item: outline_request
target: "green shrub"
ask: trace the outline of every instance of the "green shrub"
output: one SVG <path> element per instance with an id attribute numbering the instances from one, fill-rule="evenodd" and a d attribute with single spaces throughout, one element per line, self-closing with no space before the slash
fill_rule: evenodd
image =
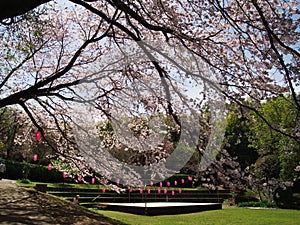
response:
<path id="1" fill-rule="evenodd" d="M 293 201 L 291 209 L 292 207 L 292 209 L 296 209 L 300 210 L 300 193 L 293 193 Z"/>
<path id="2" fill-rule="evenodd" d="M 235 203 L 237 204 L 245 202 L 257 202 L 260 200 L 253 196 L 236 196 L 235 199 Z"/>
<path id="3" fill-rule="evenodd" d="M 27 184 L 33 183 L 28 179 L 22 179 L 21 178 L 20 183 Z"/>
<path id="4" fill-rule="evenodd" d="M 63 182 L 63 178 L 61 172 L 60 172 L 55 169 L 53 169 L 49 171 L 47 166 L 40 165 L 27 163 L 28 162 L 22 162 L 6 161 L 6 166 L 7 168 L 5 176 L 6 178 L 11 179 L 17 180 L 20 179 L 28 179 L 35 182 L 44 182 L 48 183 Z"/>
<path id="5" fill-rule="evenodd" d="M 272 208 L 276 207 L 276 203 L 272 202 L 263 201 L 255 202 L 251 201 L 253 202 L 241 202 L 236 205 L 239 207 L 255 207 L 268 208 Z"/>
<path id="6" fill-rule="evenodd" d="M 47 166 L 37 165 L 31 164 L 30 170 L 29 171 L 28 178 L 33 181 L 46 182 L 46 183 L 61 182 L 63 181 L 63 178 L 61 172 L 57 171 L 58 170 L 53 169 L 49 171 Z"/>
<path id="7" fill-rule="evenodd" d="M 24 167 L 25 165 L 19 162 L 9 161 L 7 161 L 5 162 L 6 166 L 6 172 L 5 176 L 6 178 L 16 180 L 25 178 L 25 174 Z"/>
<path id="8" fill-rule="evenodd" d="M 276 203 L 278 207 L 283 208 L 289 209 L 292 208 L 293 196 L 293 189 L 289 187 L 285 188 L 278 188 L 275 193 L 274 198 Z"/>
<path id="9" fill-rule="evenodd" d="M 252 191 L 248 189 L 247 190 L 243 190 L 239 192 L 239 193 L 235 195 L 237 196 L 234 196 L 234 202 L 237 204 L 244 202 L 257 202 L 260 200 L 254 195 L 256 194 Z"/>

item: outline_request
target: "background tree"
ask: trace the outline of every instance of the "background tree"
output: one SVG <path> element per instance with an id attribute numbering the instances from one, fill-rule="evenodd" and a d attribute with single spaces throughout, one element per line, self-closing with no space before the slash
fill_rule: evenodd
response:
<path id="1" fill-rule="evenodd" d="M 15 145 L 15 141 L 22 127 L 22 113 L 19 111 L 15 110 L 11 108 L 2 108 L 0 111 L 0 129 L 1 127 L 0 134 L 0 146 L 1 144 L 0 151 L 3 158 L 4 155 L 4 157 L 9 159 L 13 157 Z M 21 158 L 21 155 L 17 156 Z"/>
<path id="2" fill-rule="evenodd" d="M 271 155 L 275 156 L 280 164 L 274 163 L 274 165 L 279 165 L 280 171 L 280 177 L 282 181 L 294 181 L 297 176 L 295 169 L 299 163 L 300 159 L 299 148 L 299 142 L 296 140 L 283 134 L 281 134 L 273 130 L 254 114 L 252 114 L 253 121 L 250 127 L 251 133 L 250 138 L 251 146 L 254 147 L 262 158 Z M 280 130 L 285 130 L 291 134 L 299 131 L 299 112 L 297 108 L 289 97 L 282 96 L 277 98 L 271 99 L 266 102 L 262 105 L 261 114 L 275 127 Z"/>
<path id="3" fill-rule="evenodd" d="M 242 170 L 250 166 L 255 163 L 258 158 L 258 154 L 255 148 L 249 146 L 250 144 L 248 140 L 248 136 L 250 131 L 250 123 L 248 115 L 248 111 L 244 112 L 241 116 L 240 113 L 236 111 L 229 112 L 227 116 L 226 125 L 226 129 L 224 141 L 225 146 L 224 147 L 232 157 L 236 157 L 236 161 L 240 164 Z"/>

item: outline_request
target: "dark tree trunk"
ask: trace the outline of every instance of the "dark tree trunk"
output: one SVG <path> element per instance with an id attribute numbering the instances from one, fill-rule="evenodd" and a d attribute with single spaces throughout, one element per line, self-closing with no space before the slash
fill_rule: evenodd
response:
<path id="1" fill-rule="evenodd" d="M 1 0 L 0 3 L 0 21 L 2 21 L 6 19 L 12 18 L 16 16 L 21 15 L 47 2 L 52 1 L 50 0 Z"/>

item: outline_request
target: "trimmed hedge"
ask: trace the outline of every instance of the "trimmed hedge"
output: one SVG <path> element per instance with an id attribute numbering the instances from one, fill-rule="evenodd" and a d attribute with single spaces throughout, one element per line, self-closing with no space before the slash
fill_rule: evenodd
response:
<path id="1" fill-rule="evenodd" d="M 49 183 L 62 182 L 64 181 L 61 172 L 60 172 L 55 169 L 53 169 L 49 171 L 47 166 L 32 164 L 25 162 L 6 161 L 6 171 L 5 178 L 17 180 L 18 179 L 28 179 L 35 182 L 42 182 Z"/>
<path id="2" fill-rule="evenodd" d="M 254 207 L 269 208 L 274 208 L 276 207 L 276 203 L 272 202 L 261 201 L 259 202 L 242 202 L 237 204 L 238 207 Z"/>

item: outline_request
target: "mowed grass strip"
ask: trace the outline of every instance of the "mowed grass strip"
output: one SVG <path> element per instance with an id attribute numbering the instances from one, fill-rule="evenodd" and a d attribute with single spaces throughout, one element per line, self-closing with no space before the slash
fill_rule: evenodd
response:
<path id="1" fill-rule="evenodd" d="M 254 209 L 231 207 L 220 210 L 208 211 L 196 213 L 178 215 L 154 216 L 143 216 L 124 213 L 111 211 L 99 210 L 95 211 L 106 216 L 123 222 L 132 225 L 174 225 L 178 224 L 183 225 L 205 225 L 233 225 L 237 224 L 248 225 L 300 225 L 300 210 L 268 209 Z"/>

